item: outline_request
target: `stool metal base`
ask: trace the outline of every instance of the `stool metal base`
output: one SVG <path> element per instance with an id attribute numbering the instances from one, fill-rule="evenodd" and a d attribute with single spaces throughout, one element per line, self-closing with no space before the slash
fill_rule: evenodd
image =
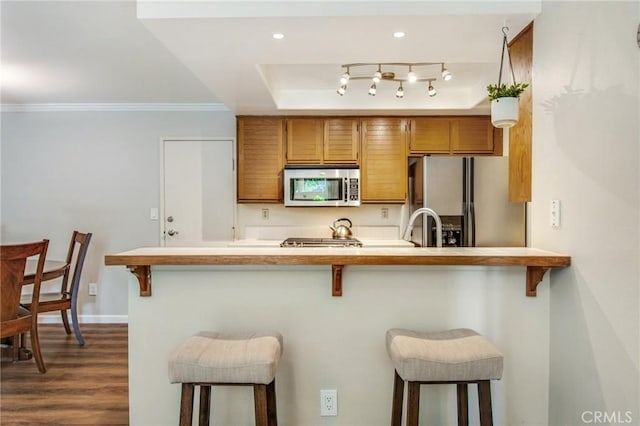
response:
<path id="1" fill-rule="evenodd" d="M 219 385 L 222 386 L 252 386 L 254 395 L 255 422 L 256 426 L 277 426 L 276 396 L 275 391 L 275 378 L 271 383 L 267 384 L 239 383 L 182 383 L 182 387 L 180 411 L 180 418 L 179 422 L 180 426 L 192 426 L 194 394 L 195 386 L 200 386 L 199 419 L 199 426 L 208 426 L 210 422 L 211 390 L 211 386 Z"/>
<path id="2" fill-rule="evenodd" d="M 477 381 L 408 381 L 407 415 L 406 426 L 418 426 L 419 414 L 420 390 L 420 385 L 425 384 L 456 384 L 457 388 L 457 400 L 458 426 L 468 426 L 468 392 L 467 385 L 474 383 L 478 385 L 478 393 L 480 417 L 480 426 L 492 426 L 492 414 L 490 380 L 479 380 Z M 395 370 L 393 397 L 391 426 L 401 426 L 402 420 L 404 388 L 404 381 Z"/>

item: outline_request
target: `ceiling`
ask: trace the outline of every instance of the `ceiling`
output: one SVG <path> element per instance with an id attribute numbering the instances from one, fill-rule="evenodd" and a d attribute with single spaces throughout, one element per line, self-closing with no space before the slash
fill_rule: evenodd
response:
<path id="1" fill-rule="evenodd" d="M 540 11 L 540 1 L 379 1 L 245 0 L 157 1 L 1 1 L 2 86 L 2 104 L 110 103 L 221 103 L 236 114 L 475 114 L 488 112 L 485 86 L 497 80 L 502 40 L 501 29 L 506 23 L 510 39 L 535 18 Z M 344 97 L 336 94 L 342 64 L 355 62 L 444 62 L 455 78 L 447 82 L 441 81 L 440 66 L 415 69 L 420 78 L 436 77 L 437 97 L 428 97 L 426 83 L 404 84 L 405 98 L 396 100 L 397 83 L 381 81 L 375 98 L 367 94 L 370 82 L 352 80 Z M 281 41 L 271 38 L 274 31 L 286 35 Z M 405 31 L 405 38 L 393 38 L 394 31 Z M 395 68 L 399 78 L 406 70 Z"/>

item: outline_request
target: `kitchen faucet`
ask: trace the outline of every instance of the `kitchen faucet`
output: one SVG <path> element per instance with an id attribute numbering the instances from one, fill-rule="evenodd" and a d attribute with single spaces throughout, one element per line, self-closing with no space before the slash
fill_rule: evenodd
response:
<path id="1" fill-rule="evenodd" d="M 410 216 L 407 227 L 403 236 L 403 240 L 410 241 L 411 235 L 414 225 L 416 218 L 421 214 L 425 214 L 433 217 L 436 223 L 436 247 L 442 247 L 442 223 L 440 218 L 437 213 L 433 210 L 429 208 L 424 207 L 418 209 Z M 426 226 L 426 220 L 423 225 Z"/>

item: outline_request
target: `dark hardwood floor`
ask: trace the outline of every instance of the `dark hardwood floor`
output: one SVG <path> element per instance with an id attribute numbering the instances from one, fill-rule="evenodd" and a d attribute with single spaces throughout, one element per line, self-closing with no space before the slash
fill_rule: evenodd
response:
<path id="1" fill-rule="evenodd" d="M 47 371 L 43 374 L 39 373 L 34 361 L 2 362 L 0 373 L 0 425 L 46 424 L 53 425 L 128 425 L 128 348 L 126 324 L 85 324 L 81 326 L 85 342 L 85 347 L 79 347 L 74 335 L 65 335 L 63 324 L 46 324 L 39 327 L 41 347 Z"/>

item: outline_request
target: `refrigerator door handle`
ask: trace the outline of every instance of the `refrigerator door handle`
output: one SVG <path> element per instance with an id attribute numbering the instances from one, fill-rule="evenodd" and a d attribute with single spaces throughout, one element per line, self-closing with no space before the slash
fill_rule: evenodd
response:
<path id="1" fill-rule="evenodd" d="M 475 234 L 475 209 L 474 202 L 469 203 L 468 222 L 468 227 L 469 231 L 467 232 L 469 244 L 470 247 L 476 247 Z"/>

